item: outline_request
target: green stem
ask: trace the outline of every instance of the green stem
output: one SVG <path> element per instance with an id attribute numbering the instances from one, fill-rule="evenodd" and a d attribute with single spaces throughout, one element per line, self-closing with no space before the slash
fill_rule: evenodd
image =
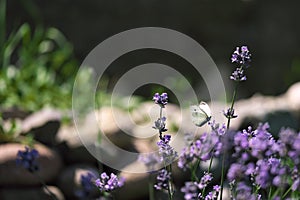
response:
<path id="1" fill-rule="evenodd" d="M 210 160 L 209 169 L 208 167 L 208 172 L 209 174 L 212 166 L 213 159 L 213 155 Z"/>
<path id="2" fill-rule="evenodd" d="M 226 157 L 225 153 L 226 155 L 225 151 L 222 157 L 222 162 L 221 177 L 221 187 L 220 196 L 220 200 L 222 200 L 223 190 L 224 185 L 224 181 L 225 167 L 225 155 Z"/>
<path id="3" fill-rule="evenodd" d="M 291 191 L 292 187 L 292 185 L 283 195 L 281 198 L 282 199 L 284 199 L 287 194 Z"/>
<path id="4" fill-rule="evenodd" d="M 173 200 L 173 192 L 172 179 L 170 179 L 168 185 L 168 192 L 169 200 Z M 171 164 L 167 166 L 167 170 L 170 172 L 172 172 L 172 165 Z"/>
<path id="5" fill-rule="evenodd" d="M 268 194 L 268 200 L 271 200 L 272 190 L 272 186 L 270 186 Z"/>
<path id="6" fill-rule="evenodd" d="M 191 174 L 192 178 L 191 176 L 192 181 L 198 181 L 199 180 L 196 174 L 198 167 L 200 163 L 200 159 L 198 159 L 196 163 L 192 168 Z"/>
<path id="7" fill-rule="evenodd" d="M 220 196 L 220 200 L 222 200 L 223 194 L 224 183 L 225 169 L 225 163 L 226 153 L 225 150 L 222 157 L 222 161 L 221 178 L 221 187 Z M 234 89 L 232 98 L 231 102 L 231 106 L 229 111 L 232 112 L 234 106 L 235 100 L 237 94 L 238 84 L 240 82 L 236 82 L 235 89 Z M 228 117 L 227 126 L 227 130 L 229 130 L 230 124 L 231 116 Z"/>
<path id="8" fill-rule="evenodd" d="M 57 200 L 56 196 L 51 192 L 44 181 L 39 175 L 38 173 L 33 173 L 39 180 L 40 182 L 49 194 L 53 200 Z"/>
<path id="9" fill-rule="evenodd" d="M 238 85 L 238 81 L 235 86 L 235 88 L 233 92 L 233 98 L 232 96 L 230 111 L 232 111 L 234 106 L 235 100 L 237 93 Z M 230 123 L 231 117 L 228 117 L 227 126 L 227 131 L 229 129 L 230 125 Z"/>
<path id="10" fill-rule="evenodd" d="M 164 108 L 160 107 L 160 115 L 159 119 L 162 120 L 162 109 Z M 159 131 L 159 137 L 162 141 L 163 136 L 162 138 L 162 133 L 163 132 Z"/>

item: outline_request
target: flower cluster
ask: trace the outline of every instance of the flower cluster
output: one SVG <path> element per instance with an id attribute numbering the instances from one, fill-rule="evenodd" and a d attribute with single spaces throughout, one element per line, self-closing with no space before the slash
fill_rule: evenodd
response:
<path id="1" fill-rule="evenodd" d="M 300 165 L 299 159 L 300 153 L 300 147 L 299 143 L 300 139 L 300 133 L 297 133 L 289 129 L 282 129 L 279 134 L 279 139 L 276 141 L 268 131 L 269 126 L 266 122 L 265 124 L 260 124 L 256 130 L 254 130 L 250 127 L 246 130 L 236 133 L 234 137 L 234 152 L 233 156 L 236 160 L 230 167 L 227 174 L 228 180 L 237 182 L 238 184 L 236 189 L 240 188 L 244 191 L 251 191 L 251 186 L 256 186 L 257 188 L 266 189 L 271 187 L 280 188 L 284 188 L 289 185 L 293 191 L 299 190 L 300 182 L 298 170 Z M 293 181 L 292 186 L 287 176 L 294 173 L 296 175 L 292 177 Z"/>
<path id="2" fill-rule="evenodd" d="M 17 154 L 16 164 L 20 166 L 21 166 L 26 169 L 30 172 L 32 173 L 38 171 L 39 169 L 39 165 L 37 159 L 39 156 L 39 152 L 35 149 L 30 149 L 29 147 L 25 147 L 25 150 L 23 151 L 19 150 Z"/>
<path id="3" fill-rule="evenodd" d="M 171 139 L 171 135 L 164 135 L 162 138 L 157 144 L 159 148 L 160 161 L 164 163 L 165 165 L 168 164 L 172 163 L 178 156 L 176 151 L 174 149 L 169 143 Z"/>
<path id="4" fill-rule="evenodd" d="M 231 62 L 233 63 L 237 63 L 243 65 L 247 65 L 250 61 L 251 63 L 251 55 L 249 51 L 247 46 L 243 46 L 241 47 L 236 47 L 236 49 L 233 53 L 231 58 Z"/>
<path id="5" fill-rule="evenodd" d="M 212 180 L 213 178 L 211 173 L 204 173 L 203 177 L 201 178 L 200 182 L 185 182 L 185 185 L 181 188 L 181 192 L 185 193 L 184 194 L 184 199 L 187 200 L 196 200 L 200 199 L 211 200 L 216 200 L 220 191 L 220 186 L 217 185 L 213 186 L 213 191 L 210 192 L 205 196 L 203 193 L 204 190 Z"/>
<path id="6" fill-rule="evenodd" d="M 165 106 L 168 102 L 168 97 L 167 93 L 163 93 L 160 95 L 159 93 L 155 93 L 153 97 L 154 102 L 159 105 L 163 108 L 165 107 Z"/>
<path id="7" fill-rule="evenodd" d="M 75 194 L 78 197 L 83 199 L 89 197 L 91 193 L 95 188 L 95 185 L 92 183 L 94 182 L 96 178 L 95 174 L 89 172 L 86 174 L 82 174 L 80 178 L 80 181 L 81 189 L 76 191 Z"/>
<path id="8" fill-rule="evenodd" d="M 239 67 L 237 67 L 230 77 L 230 79 L 231 79 L 238 82 L 244 81 L 247 79 L 245 73 L 244 74 L 244 69 L 248 67 L 251 61 L 251 55 L 249 51 L 247 46 L 244 46 L 240 47 L 236 47 L 236 49 L 233 53 L 231 59 L 232 63 L 238 63 L 239 65 Z"/>
<path id="9" fill-rule="evenodd" d="M 110 192 L 114 190 L 123 186 L 125 181 L 123 177 L 119 178 L 115 174 L 111 173 L 109 177 L 104 171 L 100 176 L 100 178 L 96 179 L 94 183 L 95 183 L 96 187 L 102 192 Z"/>
<path id="10" fill-rule="evenodd" d="M 178 162 L 178 167 L 184 170 L 188 169 L 186 168 L 191 168 L 191 164 L 198 159 L 202 161 L 206 161 L 210 160 L 213 156 L 219 156 L 222 149 L 222 136 L 225 134 L 226 128 L 224 124 L 221 127 L 213 122 L 209 124 L 213 127 L 211 134 L 206 133 L 202 134 L 200 138 L 194 142 L 190 144 L 190 146 L 184 148 L 181 153 Z"/>
<path id="11" fill-rule="evenodd" d="M 242 82 L 240 81 L 245 81 L 247 79 L 245 73 L 244 75 L 244 70 L 241 68 L 236 68 L 235 70 L 230 77 L 231 80 L 237 81 Z"/>
<path id="12" fill-rule="evenodd" d="M 229 108 L 225 111 L 223 111 L 223 115 L 228 119 L 231 119 L 239 117 L 235 114 L 234 109 Z"/>
<path id="13" fill-rule="evenodd" d="M 146 166 L 147 170 L 151 172 L 155 170 L 156 165 L 161 162 L 161 158 L 158 154 L 154 153 L 149 153 L 151 154 L 140 154 L 138 160 L 142 162 Z"/>
<path id="14" fill-rule="evenodd" d="M 165 124 L 166 120 L 166 117 L 161 117 L 163 118 L 157 118 L 159 119 L 155 121 L 153 128 L 158 130 L 161 135 L 162 133 L 167 131 L 166 126 L 166 122 Z"/>
<path id="15" fill-rule="evenodd" d="M 248 185 L 243 182 L 240 182 L 236 184 L 235 182 L 231 182 L 231 199 L 242 200 L 242 199 L 253 200 L 262 200 L 262 196 L 259 194 L 254 194 L 253 195 L 251 186 Z"/>
<path id="16" fill-rule="evenodd" d="M 171 172 L 169 172 L 165 169 L 161 169 L 158 173 L 157 178 L 156 176 L 157 181 L 155 185 L 154 186 L 155 189 L 160 190 L 167 190 L 169 189 L 169 185 L 171 178 Z"/>

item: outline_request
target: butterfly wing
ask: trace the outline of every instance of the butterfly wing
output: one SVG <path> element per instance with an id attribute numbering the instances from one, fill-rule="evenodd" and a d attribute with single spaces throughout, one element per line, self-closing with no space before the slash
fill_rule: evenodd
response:
<path id="1" fill-rule="evenodd" d="M 211 112 L 210 108 L 206 102 L 201 101 L 199 105 L 199 107 L 202 111 L 203 112 L 206 114 L 207 118 L 210 118 L 211 116 Z"/>
<path id="2" fill-rule="evenodd" d="M 195 125 L 200 127 L 202 126 L 209 121 L 211 117 L 210 114 L 210 110 L 207 104 L 204 102 L 207 106 L 208 107 L 201 107 L 201 101 L 200 106 L 194 105 L 190 106 L 191 112 L 192 121 Z M 205 111 L 209 111 L 208 113 Z"/>

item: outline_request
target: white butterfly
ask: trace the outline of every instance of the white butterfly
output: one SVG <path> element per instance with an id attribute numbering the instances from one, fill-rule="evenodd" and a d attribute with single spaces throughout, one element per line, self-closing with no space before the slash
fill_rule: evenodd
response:
<path id="1" fill-rule="evenodd" d="M 211 111 L 207 103 L 201 101 L 199 105 L 194 105 L 190 106 L 191 111 L 192 121 L 196 126 L 200 127 L 207 123 L 211 118 Z"/>

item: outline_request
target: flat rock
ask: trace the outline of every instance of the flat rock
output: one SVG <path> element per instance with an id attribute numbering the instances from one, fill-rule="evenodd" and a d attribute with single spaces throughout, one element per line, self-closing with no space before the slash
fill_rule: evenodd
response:
<path id="1" fill-rule="evenodd" d="M 148 195 L 148 190 L 149 174 L 147 173 L 130 173 L 125 171 L 133 171 L 134 168 L 138 171 L 145 171 L 146 168 L 145 168 L 144 164 L 138 161 L 137 161 L 125 167 L 122 171 L 119 176 L 125 178 L 125 183 L 123 187 L 116 191 L 116 195 L 117 199 L 127 200 L 136 199 L 144 199 L 142 198 Z"/>
<path id="2" fill-rule="evenodd" d="M 58 184 L 65 196 L 71 199 L 73 199 L 77 197 L 75 195 L 76 191 L 80 190 L 81 182 L 80 184 L 81 176 L 81 175 L 85 175 L 90 172 L 91 173 L 93 173 L 97 178 L 99 173 L 97 169 L 94 167 L 90 165 L 82 164 L 78 164 L 76 165 L 72 165 L 63 170 L 59 177 Z M 95 190 L 92 192 L 91 196 L 95 197 L 99 194 L 97 189 L 95 186 Z"/>
<path id="3" fill-rule="evenodd" d="M 0 189 L 0 199 L 3 200 L 20 200 L 18 199 L 27 200 L 53 200 L 53 199 L 49 193 L 45 188 L 39 187 L 31 187 L 29 188 L 4 188 Z M 62 193 L 57 187 L 51 186 L 47 186 L 48 188 L 51 192 L 56 198 L 58 200 L 63 200 L 65 199 Z"/>
<path id="4" fill-rule="evenodd" d="M 85 118 L 81 120 L 76 122 L 76 126 L 74 125 L 64 126 L 59 129 L 56 139 L 59 142 L 64 142 L 71 148 L 75 147 L 82 146 L 82 144 L 89 145 L 93 145 L 97 142 L 100 133 L 104 134 L 111 142 L 120 147 L 124 147 L 128 146 L 131 142 L 131 136 L 129 135 L 132 131 L 133 126 L 128 116 L 126 116 L 126 113 L 119 109 L 115 108 L 104 107 L 99 110 L 94 111 L 88 114 Z"/>
<path id="5" fill-rule="evenodd" d="M 24 134 L 29 133 L 27 132 L 33 133 L 35 139 L 40 142 L 44 144 L 51 145 L 55 145 L 55 138 L 60 125 L 62 114 L 60 111 L 49 108 L 46 108 L 41 110 L 30 115 L 23 120 L 21 126 L 21 132 Z"/>
<path id="6" fill-rule="evenodd" d="M 24 186 L 39 185 L 40 183 L 36 176 L 29 172 L 25 169 L 20 166 L 17 166 L 15 161 L 16 159 L 18 150 L 25 150 L 24 145 L 15 143 L 9 143 L 5 144 L 0 144 L 0 186 Z M 38 172 L 39 176 L 47 183 L 53 181 L 57 176 L 62 167 L 62 162 L 60 156 L 56 152 L 41 144 L 35 144 L 34 147 L 39 153 L 38 163 L 40 168 Z"/>

